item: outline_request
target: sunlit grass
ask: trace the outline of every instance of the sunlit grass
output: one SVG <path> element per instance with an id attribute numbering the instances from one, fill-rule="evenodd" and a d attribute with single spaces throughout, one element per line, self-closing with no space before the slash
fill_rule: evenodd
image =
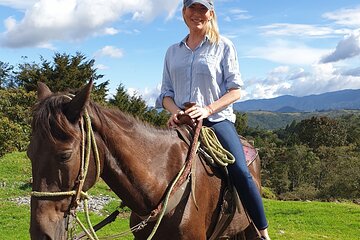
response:
<path id="1" fill-rule="evenodd" d="M 269 230 L 273 240 L 326 240 L 356 240 L 360 239 L 360 206 L 350 203 L 301 202 L 281 201 L 263 199 L 269 223 Z M 30 207 L 26 205 L 18 205 L 11 200 L 20 196 L 29 196 L 31 189 L 30 185 L 31 171 L 30 162 L 27 158 L 25 153 L 11 153 L 0 159 L 0 239 L 4 240 L 23 239 L 29 239 L 29 235 Z M 99 222 L 118 207 L 121 202 L 102 180 L 89 192 L 91 196 L 100 194 L 110 196 L 115 199 L 105 206 L 102 212 L 103 216 L 91 214 L 91 220 L 94 225 Z M 117 234 L 128 229 L 129 222 L 127 217 L 128 212 L 115 219 L 116 221 L 108 225 L 99 231 L 99 236 L 105 236 Z M 117 239 L 132 239 L 132 235 L 119 238 Z M 79 211 L 79 216 L 84 219 L 83 214 Z"/>
<path id="2" fill-rule="evenodd" d="M 269 222 L 270 227 L 269 229 L 273 239 L 301 239 L 305 240 L 318 239 L 331 239 L 338 240 L 342 239 L 347 240 L 356 239 L 356 240 L 360 239 L 360 206 L 350 203 L 338 203 L 316 202 L 301 202 L 283 201 L 265 200 L 264 202 Z"/>

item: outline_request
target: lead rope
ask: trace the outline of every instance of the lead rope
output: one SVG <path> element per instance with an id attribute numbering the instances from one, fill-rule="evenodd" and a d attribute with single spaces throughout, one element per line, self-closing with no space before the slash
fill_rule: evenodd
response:
<path id="1" fill-rule="evenodd" d="M 82 143 L 82 153 L 85 154 L 85 139 L 84 135 L 86 131 L 86 139 L 87 139 L 86 146 L 86 153 L 85 160 L 82 156 L 82 161 L 84 164 L 80 176 L 81 177 L 80 181 L 82 185 L 78 191 L 82 191 L 82 188 L 85 181 L 86 176 L 87 176 L 90 159 L 91 151 L 91 146 L 93 145 L 94 152 L 96 164 L 96 178 L 95 182 L 97 182 L 100 176 L 100 161 L 97 146 L 91 124 L 91 120 L 87 110 L 85 108 L 84 114 L 84 118 L 86 130 L 85 131 L 83 122 L 81 120 L 81 129 L 83 134 Z M 88 231 L 77 215 L 75 211 L 73 212 L 74 218 L 75 216 L 76 221 L 86 234 L 91 240 L 97 240 L 99 239 L 92 225 L 89 214 L 88 204 L 88 200 L 89 199 L 85 198 L 83 204 L 85 217 L 88 227 L 90 231 Z M 76 198 L 77 204 L 78 204 L 81 198 Z"/>
<path id="2" fill-rule="evenodd" d="M 151 233 L 148 237 L 147 240 L 151 240 L 155 234 L 161 222 L 167 207 L 168 202 L 173 189 L 175 185 L 176 184 L 183 173 L 185 169 L 186 165 L 185 163 L 180 171 L 171 185 L 170 189 L 169 189 L 163 202 L 163 206 L 159 216 L 153 229 Z M 151 214 L 150 216 L 152 216 Z"/>

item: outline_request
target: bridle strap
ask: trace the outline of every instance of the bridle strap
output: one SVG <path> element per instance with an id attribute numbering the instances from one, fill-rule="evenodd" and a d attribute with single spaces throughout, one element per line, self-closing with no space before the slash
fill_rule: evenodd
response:
<path id="1" fill-rule="evenodd" d="M 57 197 L 61 196 L 66 197 L 74 196 L 74 197 L 69 207 L 71 213 L 79 224 L 87 234 L 90 239 L 98 239 L 90 221 L 87 204 L 88 195 L 83 189 L 85 181 L 87 176 L 91 153 L 91 149 L 93 149 L 95 161 L 96 169 L 96 178 L 95 182 L 97 182 L 100 176 L 101 168 L 99 155 L 94 133 L 93 132 L 91 124 L 91 120 L 89 115 L 87 109 L 85 109 L 83 118 L 79 122 L 82 134 L 80 167 L 80 171 L 78 177 L 78 183 L 76 189 L 68 191 L 52 192 L 48 192 L 32 191 L 30 195 L 33 197 L 43 198 L 44 197 Z M 84 210 L 87 223 L 90 230 L 90 234 L 87 230 L 76 215 L 76 209 L 82 200 L 84 200 Z"/>

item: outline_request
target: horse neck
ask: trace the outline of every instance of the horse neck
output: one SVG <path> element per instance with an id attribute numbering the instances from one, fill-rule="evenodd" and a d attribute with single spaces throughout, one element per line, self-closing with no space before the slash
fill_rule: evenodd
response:
<path id="1" fill-rule="evenodd" d="M 147 126 L 140 122 L 121 113 L 107 112 L 102 112 L 102 124 L 96 126 L 97 132 L 103 142 L 106 149 L 103 153 L 104 159 L 102 178 L 109 186 L 122 200 L 126 205 L 139 215 L 145 215 L 155 208 L 161 200 L 169 184 L 175 177 L 182 165 L 186 156 L 186 148 L 182 142 L 177 138 L 176 133 L 170 131 L 160 130 Z"/>

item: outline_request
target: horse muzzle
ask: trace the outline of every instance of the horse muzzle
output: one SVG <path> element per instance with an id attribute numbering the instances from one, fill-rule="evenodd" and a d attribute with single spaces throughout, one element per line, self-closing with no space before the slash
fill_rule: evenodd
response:
<path id="1" fill-rule="evenodd" d="M 67 232 L 66 230 L 67 220 L 64 216 L 63 212 L 54 210 L 56 209 L 51 201 L 41 201 L 33 199 L 31 201 L 31 208 L 30 231 L 30 236 L 32 240 L 67 240 Z"/>
<path id="2" fill-rule="evenodd" d="M 65 221 L 56 222 L 52 222 L 37 224 L 39 223 L 33 223 L 33 221 L 31 221 L 30 230 L 30 235 L 32 240 L 66 240 L 67 238 L 67 232 L 65 229 Z"/>

